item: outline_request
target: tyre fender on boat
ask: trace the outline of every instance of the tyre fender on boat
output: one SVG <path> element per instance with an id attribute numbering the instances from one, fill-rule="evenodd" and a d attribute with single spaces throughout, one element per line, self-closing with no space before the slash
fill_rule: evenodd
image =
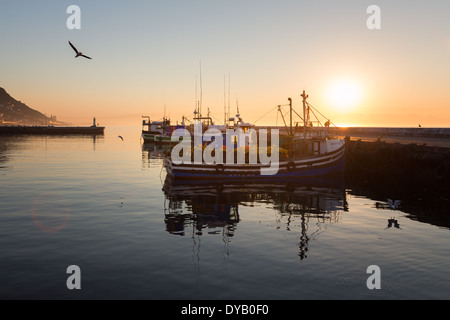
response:
<path id="1" fill-rule="evenodd" d="M 216 167 L 216 172 L 220 174 L 222 174 L 224 171 L 224 165 L 222 164 L 218 164 Z"/>
<path id="2" fill-rule="evenodd" d="M 292 161 L 290 161 L 287 165 L 287 169 L 288 171 L 292 171 L 295 170 L 296 166 L 294 162 Z"/>
<path id="3" fill-rule="evenodd" d="M 442 180 L 448 175 L 449 171 L 449 163 L 443 162 L 445 163 L 443 163 L 439 165 L 435 168 L 435 178 L 438 180 Z"/>
<path id="4" fill-rule="evenodd" d="M 224 187 L 222 183 L 216 185 L 216 190 L 218 193 L 222 193 L 224 189 Z"/>

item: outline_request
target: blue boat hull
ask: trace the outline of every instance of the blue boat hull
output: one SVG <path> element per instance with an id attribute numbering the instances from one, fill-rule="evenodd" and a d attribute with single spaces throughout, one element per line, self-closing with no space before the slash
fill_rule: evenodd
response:
<path id="1" fill-rule="evenodd" d="M 345 166 L 345 158 L 344 147 L 333 154 L 325 155 L 308 160 L 308 159 L 299 160 L 293 168 L 286 164 L 287 162 L 281 163 L 278 172 L 272 175 L 261 175 L 260 170 L 255 169 L 246 171 L 244 166 L 239 168 L 240 172 L 236 172 L 232 167 L 222 166 L 222 170 L 215 170 L 216 166 L 200 165 L 174 165 L 169 159 L 165 159 L 165 166 L 168 175 L 178 179 L 217 179 L 221 180 L 226 179 L 272 179 L 321 177 L 330 175 L 343 173 Z"/>

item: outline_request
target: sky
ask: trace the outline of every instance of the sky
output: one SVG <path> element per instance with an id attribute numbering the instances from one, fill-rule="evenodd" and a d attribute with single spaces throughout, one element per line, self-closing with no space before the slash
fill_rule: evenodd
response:
<path id="1" fill-rule="evenodd" d="M 399 0 L 379 1 L 221 0 L 112 1 L 0 0 L 0 86 L 18 100 L 47 115 L 56 115 L 58 120 L 82 125 L 91 123 L 94 116 L 100 125 L 139 125 L 144 114 L 159 121 L 165 114 L 175 123 L 184 116 L 192 118 L 195 107 L 201 96 L 202 113 L 209 111 L 217 123 L 222 123 L 229 105 L 232 115 L 239 111 L 244 120 L 259 125 L 282 125 L 282 120 L 275 107 L 288 104 L 288 98 L 292 98 L 294 110 L 300 113 L 302 109 L 301 93 L 305 89 L 310 103 L 336 125 L 355 126 L 450 127 L 450 1 L 427 1 Z M 72 17 L 66 8 L 76 4 L 81 10 L 80 29 L 69 29 L 66 21 Z M 77 58 L 68 41 L 92 59 Z M 377 5 L 380 11 L 376 21 L 373 11 L 367 12 L 370 5 Z M 379 29 L 368 28 L 367 20 L 378 23 Z"/>

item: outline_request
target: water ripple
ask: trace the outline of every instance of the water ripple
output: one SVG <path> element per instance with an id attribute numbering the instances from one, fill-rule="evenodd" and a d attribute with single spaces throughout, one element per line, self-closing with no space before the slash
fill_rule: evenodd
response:
<path id="1" fill-rule="evenodd" d="M 367 280 L 370 275 L 355 273 L 351 274 L 345 275 L 339 278 L 338 281 L 339 286 L 355 294 L 363 295 L 376 296 L 384 296 L 392 293 L 392 284 L 387 281 L 381 279 L 381 289 L 369 289 L 366 284 Z"/>

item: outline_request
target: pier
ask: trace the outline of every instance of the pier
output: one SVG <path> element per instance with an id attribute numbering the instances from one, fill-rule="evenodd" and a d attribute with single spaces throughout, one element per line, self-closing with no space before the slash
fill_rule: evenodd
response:
<path id="1" fill-rule="evenodd" d="M 63 127 L 53 126 L 0 126 L 0 135 L 64 135 L 103 135 L 104 133 L 105 127 L 100 127 L 96 126 L 86 127 L 62 126 Z"/>

